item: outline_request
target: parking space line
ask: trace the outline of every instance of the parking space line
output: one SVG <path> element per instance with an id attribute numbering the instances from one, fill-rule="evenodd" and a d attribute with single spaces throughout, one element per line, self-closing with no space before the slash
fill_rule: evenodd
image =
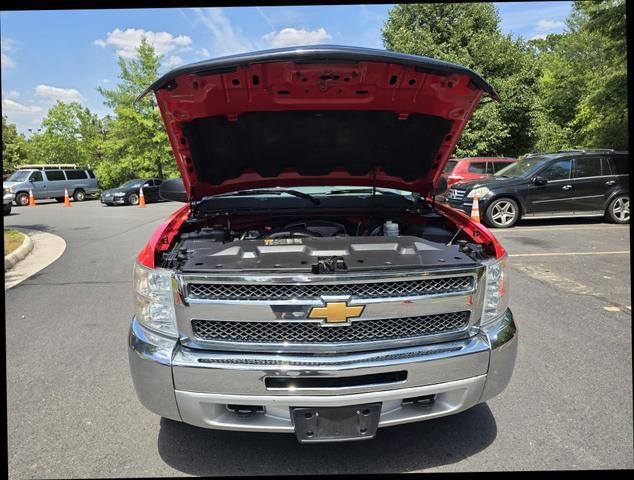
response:
<path id="1" fill-rule="evenodd" d="M 603 307 L 606 311 L 613 312 L 619 312 L 622 310 L 618 307 L 614 306 L 605 306 Z"/>
<path id="2" fill-rule="evenodd" d="M 629 255 L 631 251 L 617 251 L 595 252 L 563 252 L 541 253 L 527 253 L 513 254 L 509 254 L 509 257 L 531 257 L 554 256 L 564 256 L 587 255 L 612 255 L 625 254 Z"/>
<path id="3" fill-rule="evenodd" d="M 552 227 L 516 227 L 514 230 L 498 231 L 495 232 L 496 236 L 503 234 L 522 233 L 538 231 L 556 231 L 556 232 L 568 230 L 611 230 L 609 229 L 618 230 L 625 230 L 629 229 L 629 226 L 589 226 L 567 227 L 560 227 L 554 226 Z"/>

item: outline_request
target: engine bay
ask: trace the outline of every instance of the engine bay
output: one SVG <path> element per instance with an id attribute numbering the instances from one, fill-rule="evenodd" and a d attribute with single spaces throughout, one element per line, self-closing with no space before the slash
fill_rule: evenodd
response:
<path id="1" fill-rule="evenodd" d="M 429 213 L 423 216 L 378 216 L 356 215 L 296 217 L 282 215 L 276 218 L 265 216 L 218 216 L 197 227 L 181 233 L 171 250 L 163 254 L 162 267 L 175 269 L 182 273 L 233 273 L 273 271 L 314 274 L 396 269 L 439 268 L 476 265 L 482 252 L 476 246 L 459 239 L 460 232 L 450 228 L 442 215 Z"/>

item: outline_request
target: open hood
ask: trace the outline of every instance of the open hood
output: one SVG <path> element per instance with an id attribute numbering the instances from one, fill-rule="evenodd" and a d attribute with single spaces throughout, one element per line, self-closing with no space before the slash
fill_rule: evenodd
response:
<path id="1" fill-rule="evenodd" d="M 199 200 L 205 196 L 252 188 L 301 186 L 340 185 L 388 187 L 426 194 L 431 192 L 483 92 L 498 100 L 496 92 L 479 75 L 461 66 L 429 58 L 372 49 L 335 46 L 311 46 L 279 49 L 229 56 L 180 67 L 166 74 L 150 86 L 139 98 L 154 90 L 185 187 L 191 200 Z"/>

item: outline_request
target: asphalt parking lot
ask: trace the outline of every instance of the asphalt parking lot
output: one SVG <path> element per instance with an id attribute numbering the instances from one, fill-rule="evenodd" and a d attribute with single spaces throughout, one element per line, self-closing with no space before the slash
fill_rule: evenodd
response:
<path id="1" fill-rule="evenodd" d="M 301 445 L 289 434 L 251 434 L 208 430 L 164 420 L 145 410 L 136 399 L 128 368 L 126 340 L 132 311 L 132 269 L 135 257 L 157 225 L 180 205 L 175 203 L 150 204 L 146 207 L 103 207 L 96 201 L 88 201 L 66 208 L 54 202 L 40 202 L 35 208 L 17 207 L 4 219 L 5 226 L 38 229 L 63 237 L 68 247 L 60 259 L 6 293 L 8 436 L 9 473 L 11 478 L 46 478 L 356 473 L 633 468 L 631 300 L 629 226 L 610 225 L 596 219 L 523 222 L 513 229 L 494 232 L 511 256 L 511 306 L 519 326 L 520 341 L 515 373 L 508 388 L 499 397 L 460 414 L 426 422 L 381 429 L 374 441 L 342 444 Z"/>

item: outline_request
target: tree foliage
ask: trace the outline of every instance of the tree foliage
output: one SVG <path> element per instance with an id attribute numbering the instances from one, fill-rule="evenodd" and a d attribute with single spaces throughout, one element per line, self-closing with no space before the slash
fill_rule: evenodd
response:
<path id="1" fill-rule="evenodd" d="M 538 74 L 535 68 L 535 53 L 525 41 L 502 34 L 499 27 L 500 19 L 494 6 L 490 3 L 444 3 L 440 4 L 409 4 L 397 5 L 389 11 L 389 15 L 383 30 L 383 39 L 386 49 L 432 57 L 463 65 L 482 75 L 496 90 L 502 99 L 502 104 L 492 103 L 485 99 L 477 108 L 457 146 L 456 156 L 483 155 L 516 155 L 531 148 L 534 142 L 535 90 Z"/>
<path id="2" fill-rule="evenodd" d="M 2 117 L 2 154 L 3 172 L 10 172 L 14 170 L 18 164 L 24 163 L 27 158 L 27 143 L 25 138 L 17 132 L 16 125 L 8 122 L 7 116 L 3 114 Z"/>
<path id="3" fill-rule="evenodd" d="M 499 92 L 502 102 L 498 105 L 483 101 L 476 110 L 457 146 L 456 156 L 479 155 L 521 155 L 530 151 L 551 151 L 564 148 L 628 148 L 625 0 L 575 1 L 565 32 L 526 42 L 501 33 L 497 11 L 491 3 L 406 4 L 393 7 L 383 29 L 383 41 L 387 49 L 433 57 L 463 65 L 481 74 Z"/>
<path id="4" fill-rule="evenodd" d="M 158 78 L 161 57 L 156 54 L 152 46 L 143 38 L 138 48 L 136 57 L 131 59 L 119 57 L 118 64 L 120 69 L 119 82 L 115 89 L 109 90 L 101 87 L 97 89 L 105 98 L 105 104 L 114 110 L 115 116 L 109 123 L 106 138 L 102 144 L 104 158 L 97 166 L 97 174 L 103 186 L 114 186 L 130 178 L 151 176 L 161 178 L 177 175 L 178 171 L 156 102 L 152 95 L 148 95 L 138 102 L 134 101 L 141 91 Z"/>
<path id="5" fill-rule="evenodd" d="M 81 165 L 95 165 L 101 158 L 101 143 L 104 138 L 104 121 L 76 102 L 66 103 L 58 101 L 54 106 L 50 108 L 42 122 L 42 132 L 33 135 L 28 144 L 28 151 L 29 163 L 75 163 Z"/>

